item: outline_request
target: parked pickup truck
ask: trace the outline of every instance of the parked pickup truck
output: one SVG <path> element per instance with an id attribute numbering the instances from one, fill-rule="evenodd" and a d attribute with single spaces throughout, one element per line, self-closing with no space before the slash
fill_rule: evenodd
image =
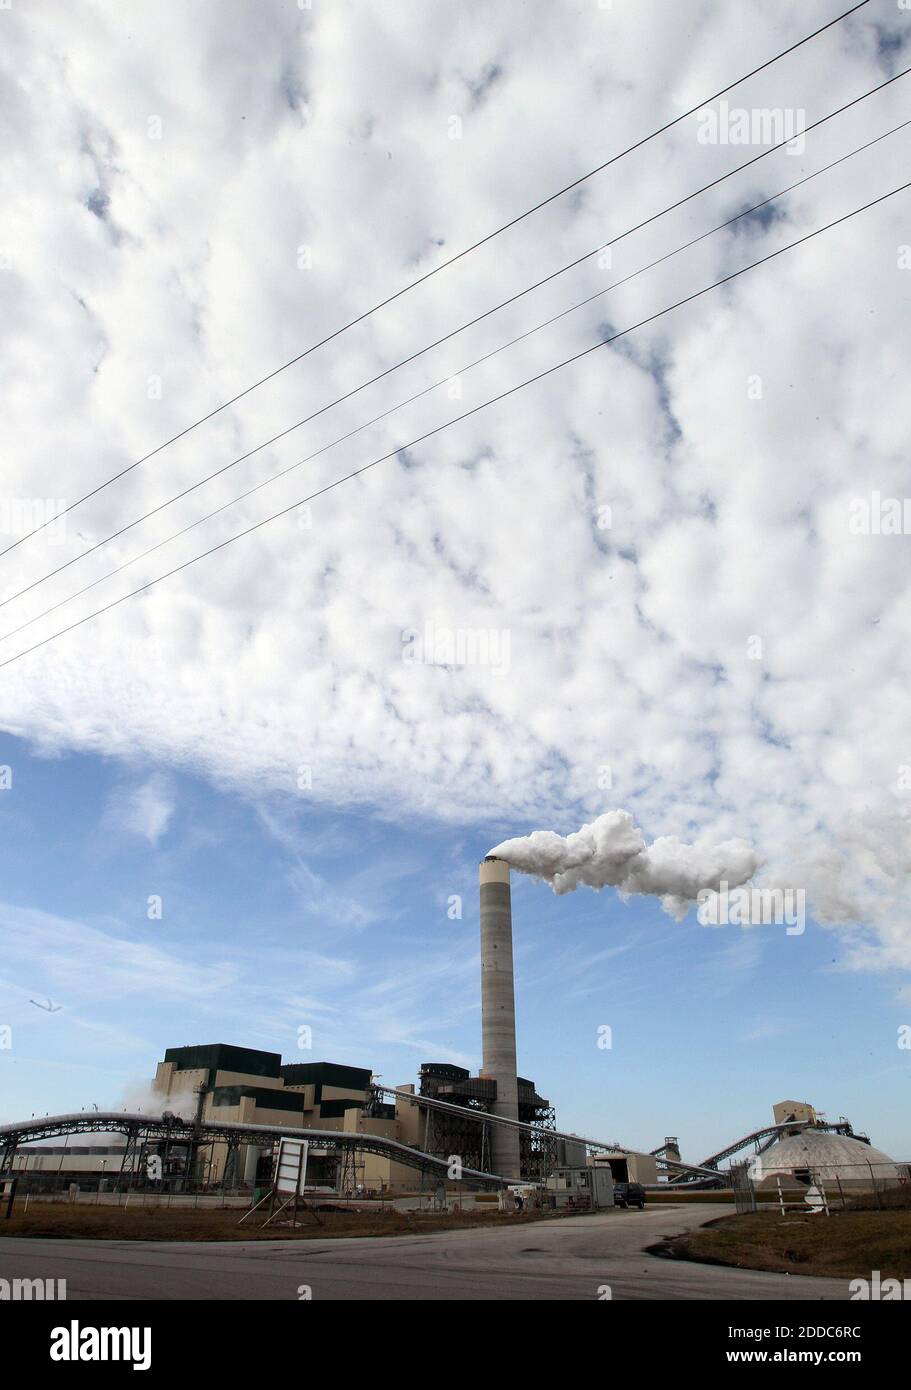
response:
<path id="1" fill-rule="evenodd" d="M 615 1205 L 622 1208 L 636 1207 L 640 1210 L 644 1210 L 645 1200 L 645 1192 L 641 1184 L 629 1182 L 618 1182 L 613 1184 L 613 1193 Z"/>

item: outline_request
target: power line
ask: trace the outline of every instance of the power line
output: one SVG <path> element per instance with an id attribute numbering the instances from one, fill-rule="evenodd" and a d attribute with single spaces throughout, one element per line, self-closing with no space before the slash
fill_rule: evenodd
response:
<path id="1" fill-rule="evenodd" d="M 479 248 L 677 125 L 744 82 L 755 76 L 863 8 L 871 0 L 861 0 L 850 8 L 678 116 L 500 226 L 365 311 L 233 396 L 79 498 L 53 517 L 20 537 L 0 551 L 1 558 L 49 525 L 96 495 L 171 445 L 303 359 Z"/>
<path id="2" fill-rule="evenodd" d="M 292 472 L 443 385 L 454 377 L 461 376 L 527 338 L 703 241 L 852 158 L 911 125 L 911 120 L 906 120 L 853 150 L 729 218 L 602 289 L 572 305 L 436 381 L 306 456 L 296 461 L 139 553 L 0 636 L 0 641 L 6 641 L 184 535 L 288 475 Z M 116 534 L 122 534 L 178 499 L 173 498 Z M 185 496 L 234 464 L 229 464 L 179 495 Z"/>
<path id="3" fill-rule="evenodd" d="M 243 462 L 398 370 L 567 272 L 712 189 L 791 143 L 790 139 L 784 139 L 720 176 L 580 256 L 387 368 L 229 462 L 33 581 L 0 600 L 0 609 L 59 574 L 227 471 Z M 911 70 L 910 66 L 805 127 L 802 133 L 807 134 L 906 76 Z M 54 521 L 67 514 L 68 508 L 55 514 Z"/>
<path id="4" fill-rule="evenodd" d="M 447 429 L 571 364 L 645 326 L 752 270 L 805 243 L 911 187 L 909 181 L 774 251 L 692 293 L 621 331 L 592 345 L 402 445 L 337 479 L 307 496 L 259 521 L 65 627 L 0 663 L 2 669 L 87 623 L 211 555 L 353 479 L 395 456 L 404 453 Z"/>

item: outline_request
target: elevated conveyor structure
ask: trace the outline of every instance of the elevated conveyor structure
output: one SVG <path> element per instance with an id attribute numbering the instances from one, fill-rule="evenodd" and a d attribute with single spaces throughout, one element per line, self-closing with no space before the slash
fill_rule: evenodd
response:
<path id="1" fill-rule="evenodd" d="M 417 1094 L 411 1091 L 374 1085 L 371 1089 L 377 1093 L 414 1104 L 421 1108 L 455 1112 L 477 1123 L 512 1127 L 520 1131 L 530 1131 L 540 1137 L 542 1141 L 561 1139 L 580 1144 L 592 1153 L 631 1154 L 646 1152 L 616 1142 L 596 1140 L 582 1135 L 563 1132 L 551 1127 L 531 1124 L 483 1111 L 457 1106 L 451 1103 Z M 690 1175 L 694 1178 L 713 1178 L 721 1180 L 723 1175 L 711 1168 L 665 1157 L 657 1159 L 659 1163 L 672 1171 Z"/>
<path id="2" fill-rule="evenodd" d="M 446 1160 L 386 1137 L 356 1132 L 341 1132 L 312 1128 L 203 1121 L 195 1122 L 166 1114 L 160 1117 L 137 1113 L 91 1111 L 42 1117 L 0 1126 L 0 1173 L 10 1171 L 16 1150 L 22 1144 L 73 1134 L 121 1132 L 126 1136 L 128 1153 L 141 1140 L 202 1144 L 218 1142 L 236 1146 L 285 1138 L 306 1139 L 315 1147 L 337 1153 L 341 1159 L 355 1152 L 373 1152 L 407 1165 L 423 1173 L 446 1179 L 448 1166 Z M 496 1188 L 507 1186 L 509 1179 L 487 1172 L 463 1168 L 463 1181 Z"/>
<path id="3" fill-rule="evenodd" d="M 819 1120 L 812 1121 L 791 1119 L 781 1123 L 768 1125 L 744 1135 L 723 1149 L 703 1160 L 690 1178 L 685 1172 L 673 1173 L 668 1180 L 670 1184 L 683 1185 L 696 1180 L 696 1172 L 715 1171 L 721 1180 L 720 1163 L 753 1146 L 755 1154 L 762 1154 L 781 1137 L 808 1129 L 815 1129 L 852 1136 L 853 1130 L 849 1121 L 843 1120 L 833 1123 L 826 1123 Z M 658 1157 L 659 1164 L 666 1161 Z"/>

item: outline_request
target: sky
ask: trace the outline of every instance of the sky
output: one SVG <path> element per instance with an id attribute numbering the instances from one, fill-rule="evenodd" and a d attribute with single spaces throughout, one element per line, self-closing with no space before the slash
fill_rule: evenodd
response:
<path id="1" fill-rule="evenodd" d="M 480 1065 L 477 862 L 495 843 L 544 828 L 567 834 L 615 807 L 629 810 L 649 841 L 748 842 L 762 863 L 755 882 L 805 895 L 805 929 L 675 920 L 656 898 L 582 888 L 560 897 L 535 878 L 513 874 L 520 1071 L 553 1101 L 561 1128 L 648 1148 L 674 1133 L 693 1161 L 769 1120 L 776 1100 L 807 1100 L 907 1159 L 911 1013 L 909 640 L 907 319 L 911 284 L 911 189 L 618 338 L 627 328 L 900 186 L 911 145 L 908 77 L 802 136 L 808 125 L 911 65 L 911 14 L 892 0 L 875 0 L 821 36 L 312 352 L 311 345 L 840 13 L 847 3 L 502 3 L 330 0 L 150 6 L 17 1 L 1 12 L 0 298 L 4 436 L 0 520 L 0 664 L 0 727 L 0 1040 L 0 1118 L 120 1104 L 173 1045 L 219 1041 L 371 1067 L 388 1085 L 412 1081 L 425 1059 Z M 282 509 L 287 514 L 59 637 L 59 630 Z M 752 159 L 748 167 L 529 293 L 513 296 Z M 158 453 L 158 446 L 294 357 L 300 360 Z M 598 350 L 490 406 L 482 403 L 599 342 Z M 253 449 L 257 452 L 140 524 L 129 524 Z M 468 370 L 469 365 L 592 295 L 592 301 Z M 393 449 L 401 452 L 310 502 L 302 500 Z M 360 391 L 358 387 L 467 323 L 469 327 Z M 776 120 L 796 141 L 761 158 Z M 702 235 L 804 179 L 758 212 Z M 117 483 L 73 503 L 150 452 Z"/>

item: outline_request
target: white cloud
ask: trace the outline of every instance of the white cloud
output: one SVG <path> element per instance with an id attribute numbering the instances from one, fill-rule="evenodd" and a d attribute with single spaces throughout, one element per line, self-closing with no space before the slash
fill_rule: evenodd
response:
<path id="1" fill-rule="evenodd" d="M 314 503 L 309 529 L 292 516 L 2 672 L 0 724 L 40 744 L 186 765 L 253 798 L 274 789 L 335 806 L 378 805 L 386 816 L 573 826 L 619 801 L 655 836 L 748 838 L 779 873 L 792 864 L 841 866 L 806 875 L 821 914 L 849 921 L 850 963 L 911 965 L 911 935 L 901 885 L 906 859 L 909 653 L 909 537 L 853 536 L 847 526 L 852 497 L 904 495 L 910 403 L 903 388 L 910 272 L 898 268 L 909 208 L 906 194 L 448 432 Z M 24 497 L 74 497 L 404 282 L 831 16 L 831 6 L 767 4 L 742 17 L 720 3 L 692 6 L 537 7 L 463 4 L 325 7 L 166 4 L 128 16 L 114 3 L 46 7 L 4 15 L 6 139 L 3 294 L 6 488 Z M 694 121 L 681 126 L 302 363 L 72 514 L 65 541 L 28 542 L 3 560 L 4 585 L 16 589 L 192 481 L 395 360 L 755 152 L 699 145 Z M 323 457 L 0 648 L 31 640 L 594 340 L 605 316 L 618 328 L 896 185 L 910 149 L 905 133 L 811 183 L 783 203 L 785 221 L 719 236 L 464 377 L 461 403 L 436 393 Z M 3 610 L 3 632 L 229 497 L 606 282 L 606 272 L 587 264 L 240 467 L 201 493 Z M 902 83 L 809 137 L 802 160 L 779 155 L 616 248 L 613 274 L 621 275 L 904 118 Z M 811 121 L 884 77 L 873 8 L 745 87 L 742 101 L 805 107 Z M 510 670 L 404 663 L 401 633 L 426 624 L 510 633 Z M 172 814 L 166 790 L 144 784 L 133 823 L 154 844 Z M 855 831 L 858 814 L 875 826 L 873 847 Z M 300 245 L 312 246 L 313 270 L 297 269 Z M 450 115 L 462 116 L 463 139 L 448 139 Z"/>
<path id="2" fill-rule="evenodd" d="M 794 1031 L 797 1025 L 793 1018 L 784 1019 L 772 1016 L 757 1018 L 750 1029 L 741 1035 L 741 1041 L 749 1043 L 758 1043 L 777 1039 L 785 1036 Z"/>
<path id="3" fill-rule="evenodd" d="M 229 960 L 210 959 L 198 966 L 186 954 L 182 956 L 152 942 L 94 928 L 83 922 L 36 910 L 0 903 L 0 927 L 8 973 L 39 979 L 37 987 L 64 1008 L 104 999 L 120 999 L 130 996 L 157 998 L 161 1004 L 198 1002 L 229 992 L 237 987 L 241 969 Z"/>
<path id="4" fill-rule="evenodd" d="M 172 781 L 164 775 L 155 773 L 139 784 L 119 788 L 112 794 L 106 812 L 106 821 L 131 834 L 146 840 L 151 845 L 156 845 L 167 829 L 176 807 Z"/>
<path id="5" fill-rule="evenodd" d="M 444 943 L 423 950 L 421 972 L 413 970 L 413 950 L 381 961 L 372 947 L 353 959 L 299 946 L 264 950 L 259 936 L 215 943 L 200 933 L 177 944 L 132 935 L 119 923 L 104 930 L 76 919 L 0 902 L 0 931 L 4 964 L 0 987 L 0 1009 L 16 1031 L 41 1024 L 41 1036 L 70 1047 L 76 1034 L 84 1053 L 95 1042 L 105 1049 L 130 1050 L 144 1057 L 161 1044 L 163 1021 L 178 1019 L 183 1038 L 207 1041 L 210 1030 L 237 1029 L 235 1036 L 303 1061 L 324 1056 L 372 1062 L 385 1051 L 400 1048 L 474 1066 L 478 1061 L 446 1043 L 446 1033 L 466 1010 L 476 1010 L 477 956 L 453 951 Z M 135 1038 L 131 1030 L 138 1011 L 146 1001 L 154 1001 L 152 1037 Z M 52 1001 L 57 1011 L 44 1015 L 30 1005 L 29 997 Z M 311 1048 L 296 1052 L 302 1025 L 311 1030 Z M 106 1022 L 97 1022 L 98 1007 L 104 1004 Z"/>

